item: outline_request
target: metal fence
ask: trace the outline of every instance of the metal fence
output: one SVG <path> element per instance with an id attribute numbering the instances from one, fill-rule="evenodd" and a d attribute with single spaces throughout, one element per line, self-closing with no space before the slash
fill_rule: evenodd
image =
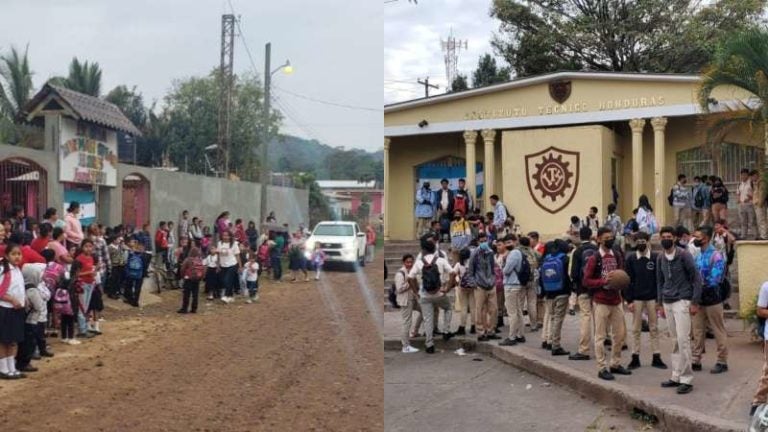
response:
<path id="1" fill-rule="evenodd" d="M 23 208 L 27 216 L 33 219 L 40 220 L 46 208 L 47 202 L 47 172 L 38 164 L 30 160 L 19 158 L 11 158 L 0 161 L 0 214 L 4 217 L 9 217 L 11 208 L 17 205 Z"/>
<path id="2" fill-rule="evenodd" d="M 732 143 L 725 143 L 721 145 L 719 154 L 713 159 L 700 147 L 678 152 L 676 161 L 677 169 L 677 174 L 684 173 L 690 179 L 696 176 L 709 175 L 715 175 L 722 178 L 725 185 L 730 192 L 734 192 L 740 180 L 740 171 L 744 168 L 751 170 L 759 168 L 763 162 L 764 154 L 762 148 Z"/>

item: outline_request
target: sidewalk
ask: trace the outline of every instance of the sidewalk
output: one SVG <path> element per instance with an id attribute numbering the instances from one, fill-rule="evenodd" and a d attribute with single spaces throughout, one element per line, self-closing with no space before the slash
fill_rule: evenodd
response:
<path id="1" fill-rule="evenodd" d="M 476 343 L 475 336 L 456 337 L 447 345 L 441 345 L 442 339 L 436 339 L 438 349 L 455 349 L 465 341 L 468 346 L 557 383 L 571 387 L 576 391 L 592 399 L 611 405 L 629 408 L 636 406 L 657 417 L 668 430 L 710 430 L 714 431 L 743 430 L 748 420 L 747 414 L 763 365 L 761 345 L 750 341 L 748 334 L 744 331 L 742 321 L 729 319 L 725 322 L 729 336 L 729 372 L 715 376 L 708 372 L 714 364 L 716 347 L 714 340 L 707 340 L 702 372 L 695 372 L 694 391 L 687 395 L 678 395 L 672 390 L 660 388 L 660 383 L 670 377 L 670 370 L 661 370 L 650 367 L 651 356 L 648 332 L 642 334 L 641 359 L 642 367 L 634 371 L 631 376 L 617 376 L 615 381 L 609 382 L 597 379 L 597 368 L 593 353 L 590 361 L 569 361 L 566 356 L 554 357 L 541 348 L 540 332 L 525 332 L 527 343 L 512 347 L 498 347 L 498 341 Z M 385 349 L 399 350 L 402 324 L 400 311 L 387 311 L 384 320 Z M 578 316 L 567 315 L 563 328 L 563 348 L 575 352 L 578 335 Z M 662 359 L 669 365 L 672 342 L 667 334 L 666 320 L 660 319 L 659 324 Z M 632 334 L 628 329 L 628 350 L 623 352 L 622 360 L 625 367 L 631 359 Z M 418 338 L 411 344 L 423 350 L 423 338 Z M 452 330 L 458 329 L 458 314 L 454 314 Z M 626 316 L 627 325 L 631 325 L 631 316 Z M 422 352 L 412 355 L 426 355 Z"/>

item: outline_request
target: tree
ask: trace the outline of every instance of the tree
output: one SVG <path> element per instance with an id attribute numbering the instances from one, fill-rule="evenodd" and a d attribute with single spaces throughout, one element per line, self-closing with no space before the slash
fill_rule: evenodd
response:
<path id="1" fill-rule="evenodd" d="M 766 153 L 762 163 L 768 163 L 768 29 L 760 27 L 742 31 L 733 35 L 720 44 L 709 67 L 705 72 L 699 93 L 699 103 L 705 112 L 709 112 L 711 103 L 718 102 L 712 98 L 713 92 L 719 88 L 739 89 L 749 94 L 749 99 L 735 107 L 731 106 L 724 114 L 714 115 L 708 129 L 708 146 L 712 154 L 727 133 L 737 127 L 747 126 L 746 130 L 763 132 L 761 139 Z M 764 177 L 768 170 L 763 164 L 762 168 Z"/>
<path id="2" fill-rule="evenodd" d="M 505 67 L 499 68 L 494 57 L 487 53 L 479 58 L 477 69 L 473 72 L 473 88 L 481 87 L 507 81 L 510 79 L 510 69 Z"/>
<path id="3" fill-rule="evenodd" d="M 461 74 L 457 74 L 450 86 L 449 92 L 454 92 L 466 90 L 469 88 L 466 75 Z"/>
<path id="4" fill-rule="evenodd" d="M 12 47 L 10 53 L 0 56 L 0 143 L 8 143 L 26 146 L 30 144 L 40 144 L 41 138 L 39 130 L 29 125 L 25 124 L 20 114 L 27 103 L 31 98 L 33 90 L 32 75 L 28 57 L 28 48 L 21 54 L 17 49 Z"/>
<path id="5" fill-rule="evenodd" d="M 87 61 L 81 63 L 75 56 L 69 66 L 69 73 L 67 77 L 53 77 L 48 82 L 54 85 L 62 86 L 78 92 L 98 97 L 101 92 L 101 82 L 102 72 L 97 62 L 90 63 Z"/>
<path id="6" fill-rule="evenodd" d="M 309 195 L 309 221 L 310 227 L 314 226 L 319 222 L 334 219 L 330 207 L 328 200 L 322 192 L 315 180 L 314 174 L 308 173 L 304 173 L 294 175 L 294 183 L 295 187 L 308 189 Z"/>
<path id="7" fill-rule="evenodd" d="M 702 0 L 647 0 L 641 1 L 619 0 L 494 0 L 490 15 L 500 20 L 500 27 L 492 42 L 496 53 L 512 66 L 517 76 L 527 76 L 563 70 L 583 70 L 639 72 L 697 73 L 711 60 L 716 41 L 731 33 L 761 22 L 766 0 L 723 0 L 715 2 L 706 2 Z"/>
<path id="8" fill-rule="evenodd" d="M 137 128 L 142 129 L 148 120 L 148 110 L 144 103 L 142 94 L 138 92 L 135 85 L 130 89 L 124 85 L 119 85 L 110 91 L 103 99 L 116 105 Z"/>

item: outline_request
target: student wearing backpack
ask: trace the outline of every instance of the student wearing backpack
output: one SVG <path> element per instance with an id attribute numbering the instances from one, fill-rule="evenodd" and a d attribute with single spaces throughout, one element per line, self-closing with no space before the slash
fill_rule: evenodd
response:
<path id="1" fill-rule="evenodd" d="M 497 315 L 497 296 L 495 290 L 495 268 L 494 254 L 488 241 L 488 236 L 481 232 L 478 236 L 478 247 L 471 253 L 468 265 L 467 273 L 476 286 L 474 294 L 475 298 L 475 322 L 478 335 L 478 341 L 487 341 L 491 339 L 499 339 L 494 332 Z"/>
<path id="2" fill-rule="evenodd" d="M 678 180 L 671 190 L 668 199 L 671 197 L 670 204 L 673 208 L 673 216 L 675 221 L 674 226 L 684 226 L 690 229 L 691 227 L 691 210 L 692 202 L 691 191 L 687 185 L 687 178 L 685 174 L 679 174 L 677 178 Z"/>
<path id="3" fill-rule="evenodd" d="M 706 185 L 701 181 L 701 177 L 695 176 L 693 180 L 691 208 L 691 217 L 693 226 L 699 226 L 704 223 L 705 217 L 704 213 L 705 211 L 705 203 Z"/>
<path id="4" fill-rule="evenodd" d="M 638 201 L 637 214 L 635 218 L 638 226 L 638 231 L 642 231 L 652 235 L 658 230 L 658 224 L 647 196 L 645 195 L 641 195 Z"/>
<path id="5" fill-rule="evenodd" d="M 466 182 L 464 178 L 460 178 L 458 181 L 458 188 L 454 191 L 453 212 L 461 211 L 466 218 L 471 210 L 474 209 L 473 204 L 472 197 L 466 189 Z"/>
<path id="6" fill-rule="evenodd" d="M 691 316 L 698 313 L 701 296 L 701 277 L 695 266 L 692 256 L 685 250 L 675 246 L 675 229 L 670 226 L 665 226 L 660 231 L 662 251 L 658 256 L 656 265 L 657 279 L 657 309 L 662 305 L 666 318 L 669 333 L 674 342 L 671 358 L 672 373 L 670 379 L 661 383 L 662 388 L 676 388 L 677 394 L 686 394 L 691 392 L 693 388 L 692 383 L 693 377 L 691 355 Z"/>
<path id="7" fill-rule="evenodd" d="M 450 231 L 451 247 L 455 250 L 459 251 L 469 246 L 469 244 L 472 238 L 470 224 L 464 219 L 463 214 L 459 211 L 454 211 L 453 220 L 451 224 Z"/>
<path id="8" fill-rule="evenodd" d="M 182 263 L 180 273 L 183 279 L 183 299 L 181 308 L 177 312 L 181 314 L 192 313 L 197 313 L 200 283 L 205 276 L 205 267 L 201 258 L 200 250 L 196 247 L 192 247 L 187 257 Z M 190 296 L 191 298 L 191 309 L 190 306 Z"/>
<path id="9" fill-rule="evenodd" d="M 397 298 L 397 302 L 400 307 L 403 321 L 403 326 L 401 336 L 402 352 L 407 354 L 419 352 L 420 350 L 410 345 L 410 338 L 415 337 L 417 331 L 422 323 L 422 311 L 418 299 L 418 294 L 414 291 L 415 281 L 411 281 L 407 276 L 414 265 L 414 257 L 410 254 L 405 254 L 402 258 L 403 265 L 397 272 L 394 279 L 394 285 Z M 418 313 L 416 320 L 415 327 L 412 322 L 414 313 Z"/>
<path id="10" fill-rule="evenodd" d="M 460 321 L 457 335 L 466 335 L 466 330 L 467 317 L 469 314 L 470 334 L 475 334 L 475 299 L 474 292 L 475 288 L 474 283 L 467 274 L 467 263 L 470 257 L 471 253 L 470 249 L 466 248 L 458 251 L 458 259 L 453 268 L 453 274 L 455 275 L 458 294 L 458 300 L 456 304 L 459 305 L 458 310 L 460 313 Z"/>
<path id="11" fill-rule="evenodd" d="M 530 276 L 528 282 L 522 286 L 522 296 L 529 319 L 531 333 L 537 331 L 539 327 L 538 316 L 538 294 L 537 290 L 538 282 L 539 255 L 530 247 L 530 239 L 526 236 L 520 236 L 518 239 L 519 244 L 518 248 L 529 264 L 530 272 Z"/>
<path id="12" fill-rule="evenodd" d="M 579 232 L 581 244 L 576 249 L 573 254 L 570 276 L 574 286 L 574 290 L 577 295 L 577 302 L 579 306 L 580 321 L 579 332 L 579 343 L 577 352 L 569 356 L 569 360 L 589 360 L 590 345 L 593 326 L 592 300 L 588 289 L 584 286 L 582 282 L 584 271 L 586 264 L 592 256 L 598 252 L 598 247 L 591 241 L 592 235 L 592 230 L 588 227 L 582 227 Z"/>
<path id="13" fill-rule="evenodd" d="M 765 325 L 766 319 L 768 319 L 768 280 L 762 284 L 760 288 L 756 305 L 756 314 L 758 321 L 759 336 L 763 339 L 763 351 L 764 361 L 761 378 L 758 381 L 757 389 L 753 397 L 752 404 L 750 408 L 750 417 L 753 416 L 757 408 L 761 405 L 768 403 L 768 326 Z"/>
<path id="14" fill-rule="evenodd" d="M 660 369 L 668 369 L 661 359 L 659 347 L 659 338 L 657 324 L 657 314 L 656 301 L 657 297 L 656 264 L 659 255 L 651 251 L 649 234 L 642 232 L 637 235 L 637 251 L 627 255 L 624 268 L 630 279 L 630 283 L 625 291 L 624 296 L 628 306 L 628 310 L 633 314 L 633 348 L 632 359 L 627 369 L 632 370 L 640 367 L 640 353 L 642 322 L 643 311 L 647 314 L 651 349 L 653 354 L 651 366 Z"/>
<path id="15" fill-rule="evenodd" d="M 562 348 L 561 343 L 562 327 L 568 307 L 568 301 L 572 290 L 571 281 L 568 275 L 569 260 L 568 253 L 568 245 L 564 240 L 558 239 L 546 243 L 545 254 L 541 260 L 539 282 L 542 294 L 545 299 L 545 320 L 550 321 L 545 327 L 545 339 L 543 343 L 544 348 L 550 350 L 553 356 L 569 355 L 569 352 Z"/>
<path id="16" fill-rule="evenodd" d="M 449 340 L 453 335 L 450 331 L 452 312 L 452 306 L 447 295 L 447 290 L 443 285 L 443 278 L 450 277 L 452 270 L 447 260 L 438 254 L 436 244 L 425 235 L 421 239 L 422 258 L 415 262 L 408 275 L 411 280 L 420 280 L 419 302 L 424 318 L 424 325 L 426 333 L 426 351 L 429 355 L 434 353 L 434 343 L 433 339 L 435 323 L 434 322 L 435 316 L 434 305 L 444 310 L 444 340 Z"/>
<path id="17" fill-rule="evenodd" d="M 509 321 L 509 330 L 508 337 L 498 344 L 502 346 L 513 346 L 519 343 L 524 343 L 526 340 L 523 334 L 523 292 L 522 287 L 530 281 L 530 265 L 520 250 L 516 249 L 518 239 L 514 234 L 510 234 L 504 240 L 504 246 L 507 250 L 507 254 L 503 269 L 503 279 L 505 299 L 505 304 Z"/>
<path id="18" fill-rule="evenodd" d="M 714 374 L 720 374 L 728 371 L 727 360 L 728 353 L 727 344 L 727 334 L 724 323 L 723 311 L 724 293 L 722 289 L 726 270 L 726 261 L 723 255 L 718 252 L 711 243 L 713 231 L 710 226 L 701 226 L 694 233 L 694 243 L 701 251 L 695 261 L 702 285 L 700 307 L 698 313 L 693 316 L 692 321 L 693 332 L 692 369 L 700 372 L 706 337 L 707 322 L 715 336 L 717 347 L 717 361 L 714 367 L 710 372 Z"/>
<path id="19" fill-rule="evenodd" d="M 143 276 L 145 272 L 145 264 L 141 247 L 134 236 L 129 241 L 129 250 L 126 262 L 124 285 L 124 292 L 125 302 L 135 307 L 139 307 L 139 301 L 143 280 Z"/>
<path id="20" fill-rule="evenodd" d="M 610 285 L 611 273 L 624 268 L 624 258 L 622 253 L 614 248 L 614 238 L 610 227 L 601 227 L 598 231 L 597 235 L 599 246 L 598 252 L 590 257 L 584 269 L 582 283 L 592 294 L 594 305 L 595 335 L 595 353 L 598 369 L 598 377 L 605 380 L 614 380 L 614 374 L 628 375 L 632 373 L 621 365 L 621 348 L 624 343 L 626 332 L 621 292 Z M 604 344 L 609 328 L 611 329 L 613 346 L 610 364 L 607 364 Z"/>

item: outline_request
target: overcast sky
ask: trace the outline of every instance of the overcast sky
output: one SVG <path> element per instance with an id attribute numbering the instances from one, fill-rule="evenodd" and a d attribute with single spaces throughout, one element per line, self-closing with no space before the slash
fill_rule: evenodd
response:
<path id="1" fill-rule="evenodd" d="M 423 79 L 428 76 L 431 82 L 440 85 L 440 90 L 430 90 L 430 95 L 444 93 L 446 88 L 446 79 L 445 64 L 440 41 L 447 39 L 452 27 L 456 40 L 468 40 L 468 49 L 459 52 L 458 70 L 471 80 L 471 73 L 476 67 L 479 57 L 486 52 L 491 53 L 490 39 L 493 33 L 498 27 L 498 22 L 488 16 L 491 0 L 421 0 L 415 5 L 404 0 L 384 4 L 384 92 L 385 102 L 390 103 L 424 97 L 424 87 L 412 84 L 419 78 Z"/>
<path id="2" fill-rule="evenodd" d="M 119 84 L 136 85 L 148 101 L 162 98 L 175 79 L 208 74 L 219 63 L 221 14 L 230 10 L 225 0 L 1 0 L 0 53 L 6 53 L 10 46 L 22 48 L 28 43 L 34 83 L 38 89 L 50 76 L 65 75 L 72 57 L 98 62 L 103 70 L 102 85 L 103 94 Z M 382 147 L 382 45 L 383 8 L 381 0 L 278 0 L 231 0 L 237 14 L 241 15 L 241 28 L 260 75 L 264 66 L 264 44 L 271 40 L 273 68 L 289 58 L 295 70 L 291 76 L 276 74 L 273 80 L 275 86 L 312 98 L 376 110 L 347 109 L 311 102 L 274 89 L 279 104 L 287 108 L 283 132 L 319 140 L 330 145 L 376 150 Z M 253 69 L 241 41 L 236 35 L 235 72 L 240 73 Z"/>

